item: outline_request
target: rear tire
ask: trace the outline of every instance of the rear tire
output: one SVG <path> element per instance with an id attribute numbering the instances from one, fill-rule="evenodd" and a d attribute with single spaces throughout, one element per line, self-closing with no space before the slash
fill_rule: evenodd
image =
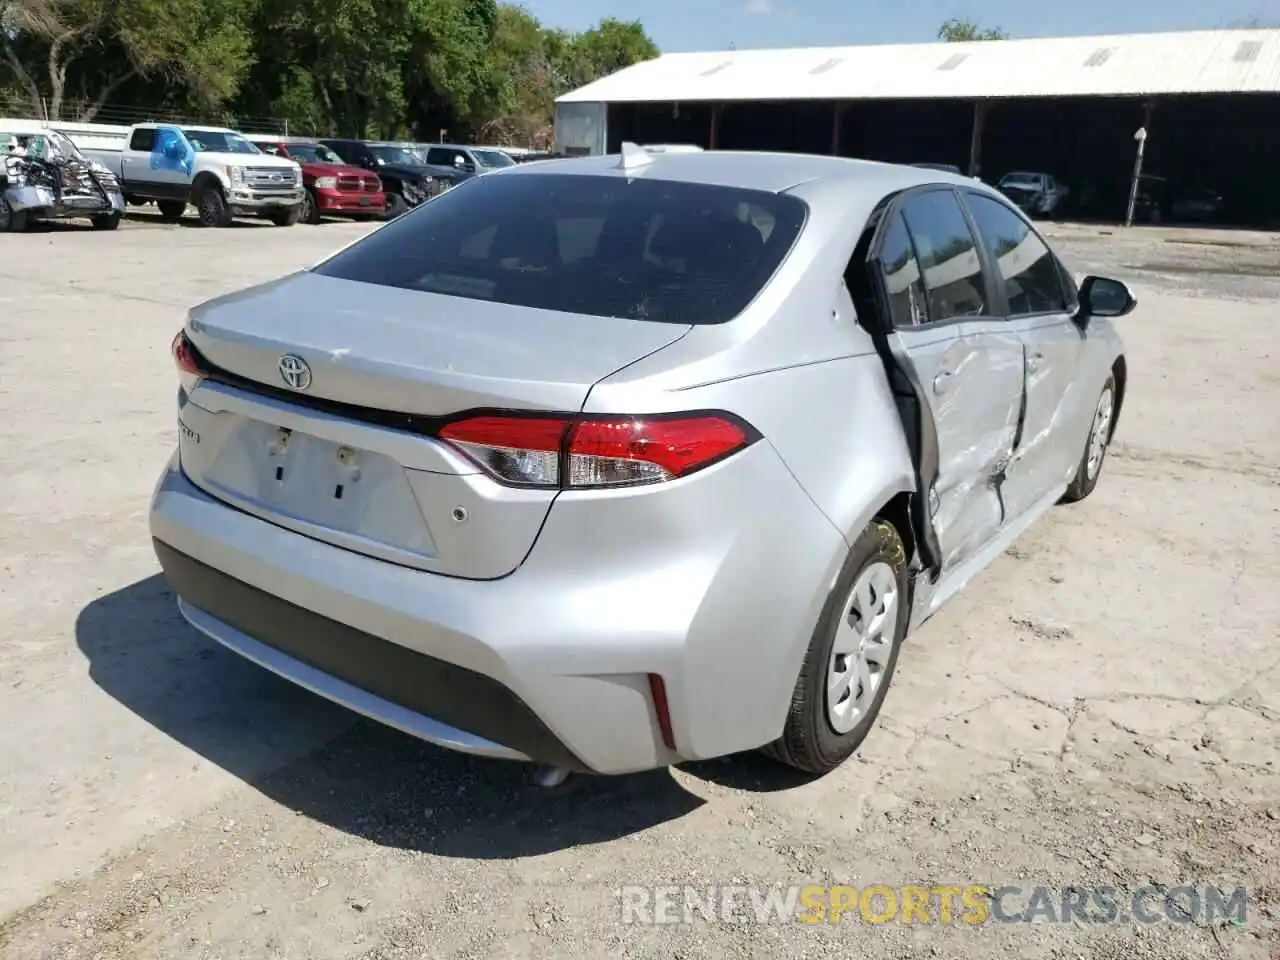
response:
<path id="1" fill-rule="evenodd" d="M 119 228 L 122 218 L 122 214 L 115 213 L 91 217 L 92 228 L 96 231 L 113 231 Z"/>
<path id="2" fill-rule="evenodd" d="M 163 200 L 155 202 L 163 221 L 170 223 L 178 223 L 184 215 L 187 204 L 182 201 Z"/>
<path id="3" fill-rule="evenodd" d="M 1095 408 L 1095 412 L 1077 471 L 1061 500 L 1064 504 L 1082 501 L 1092 493 L 1097 484 L 1114 429 L 1115 393 L 1115 376 L 1109 376 L 1101 392 Z"/>
<path id="4" fill-rule="evenodd" d="M 233 217 L 220 188 L 213 185 L 204 187 L 197 196 L 196 203 L 200 225 L 204 227 L 226 227 L 230 225 Z"/>
<path id="5" fill-rule="evenodd" d="M 909 619 L 908 584 L 905 547 L 897 529 L 887 521 L 876 519 L 862 532 L 849 554 L 814 631 L 797 680 L 788 717 L 781 738 L 764 748 L 764 754 L 807 773 L 824 774 L 841 765 L 860 745 L 874 725 L 892 678 Z"/>

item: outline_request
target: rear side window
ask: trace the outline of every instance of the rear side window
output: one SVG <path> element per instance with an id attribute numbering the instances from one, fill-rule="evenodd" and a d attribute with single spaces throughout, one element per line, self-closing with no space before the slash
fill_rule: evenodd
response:
<path id="1" fill-rule="evenodd" d="M 154 148 L 156 133 L 155 128 L 143 128 L 134 130 L 131 136 L 128 149 L 136 151 L 151 152 Z"/>
<path id="2" fill-rule="evenodd" d="M 714 324 L 731 320 L 754 299 L 792 248 L 804 224 L 807 208 L 798 198 L 768 192 L 640 178 L 629 180 L 609 176 L 500 174 L 470 180 L 383 227 L 315 268 L 320 275 L 400 288 L 556 311 L 684 324 Z"/>
<path id="3" fill-rule="evenodd" d="M 998 274 L 998 281 L 1003 285 L 1008 302 L 1009 314 L 1013 316 L 1049 312 L 1064 312 L 1067 308 L 1058 266 L 1050 250 L 1023 219 L 998 200 L 970 193 L 968 203 L 983 243 Z"/>
<path id="4" fill-rule="evenodd" d="M 904 205 L 903 214 L 915 247 L 928 299 L 930 321 L 937 322 L 954 318 L 984 316 L 987 312 L 985 287 L 980 258 L 967 221 L 955 195 L 951 190 L 933 190 L 911 198 Z"/>
<path id="5" fill-rule="evenodd" d="M 919 265 L 911 239 L 900 212 L 887 223 L 879 261 L 890 314 L 895 327 L 905 328 L 929 321 L 923 309 L 926 301 Z"/>

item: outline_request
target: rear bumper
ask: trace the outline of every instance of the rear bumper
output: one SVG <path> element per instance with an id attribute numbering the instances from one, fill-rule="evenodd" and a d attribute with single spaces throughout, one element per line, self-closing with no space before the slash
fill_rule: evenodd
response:
<path id="1" fill-rule="evenodd" d="M 328 190 L 315 190 L 314 194 L 316 206 L 319 211 L 333 215 L 352 215 L 375 214 L 384 212 L 386 207 L 386 193 L 345 193 Z"/>
<path id="2" fill-rule="evenodd" d="M 645 493 L 561 495 L 527 560 L 513 574 L 498 580 L 469 580 L 423 572 L 328 545 L 236 510 L 193 486 L 174 457 L 157 484 L 149 519 L 157 553 L 190 623 L 226 646 L 323 696 L 426 740 L 463 752 L 537 761 L 604 774 L 621 774 L 755 748 L 780 735 L 804 649 L 847 547 L 839 533 L 804 494 L 767 443 L 759 443 L 726 462 L 672 485 L 665 511 L 655 517 Z M 676 750 L 667 749 L 649 689 L 650 673 L 664 678 Z"/>

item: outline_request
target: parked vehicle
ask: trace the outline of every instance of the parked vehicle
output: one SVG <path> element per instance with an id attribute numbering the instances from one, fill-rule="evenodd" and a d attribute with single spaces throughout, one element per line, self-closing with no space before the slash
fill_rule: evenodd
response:
<path id="1" fill-rule="evenodd" d="M 102 164 L 89 159 L 63 134 L 51 129 L 34 133 L 5 136 L 5 150 L 0 156 L 0 232 L 22 232 L 28 224 L 39 220 L 88 219 L 95 230 L 116 230 L 123 216 L 125 205 L 116 177 Z"/>
<path id="2" fill-rule="evenodd" d="M 1138 223 L 1159 224 L 1168 218 L 1170 189 L 1168 181 L 1165 177 L 1145 173 L 1139 177 L 1137 190 L 1134 195 L 1134 221 Z"/>
<path id="3" fill-rule="evenodd" d="M 1171 206 L 1171 218 L 1177 222 L 1196 223 L 1204 223 L 1224 220 L 1227 211 L 1225 199 L 1219 191 L 1206 187 L 1195 187 L 1185 191 L 1174 200 Z"/>
<path id="4" fill-rule="evenodd" d="M 334 151 L 345 163 L 375 172 L 383 185 L 386 196 L 387 216 L 394 218 L 451 186 L 452 178 L 447 179 L 423 165 L 418 157 L 406 147 L 395 144 L 326 138 L 318 142 Z"/>
<path id="5" fill-rule="evenodd" d="M 514 166 L 516 162 L 511 156 L 499 149 L 453 144 L 419 144 L 415 146 L 425 155 L 425 161 L 428 166 L 446 171 L 452 170 L 467 175 L 478 175 L 494 170 Z"/>
<path id="6" fill-rule="evenodd" d="M 962 171 L 958 166 L 951 164 L 924 162 L 917 162 L 910 165 L 921 169 L 925 169 L 962 175 Z"/>
<path id="7" fill-rule="evenodd" d="M 265 153 L 290 159 L 300 165 L 305 189 L 301 217 L 302 222 L 318 224 L 325 215 L 360 219 L 386 216 L 386 196 L 379 177 L 370 171 L 344 163 L 336 153 L 317 141 L 285 139 L 254 139 L 254 144 Z"/>
<path id="8" fill-rule="evenodd" d="M 142 124 L 133 126 L 121 150 L 85 149 L 85 154 L 103 163 L 119 180 L 127 203 L 155 202 L 163 218 L 173 223 L 181 219 L 188 203 L 196 207 L 201 227 L 227 227 L 235 217 L 263 217 L 280 226 L 291 226 L 300 218 L 304 193 L 301 170 L 294 161 L 264 154 L 242 135 L 228 129 L 199 125 Z"/>
<path id="9" fill-rule="evenodd" d="M 1055 179 L 1053 175 L 1040 172 L 1011 172 L 1002 177 L 997 187 L 1000 191 L 1027 213 L 1036 216 L 1051 216 L 1059 211 L 1069 195 L 1068 188 Z"/>
<path id="10" fill-rule="evenodd" d="M 903 641 L 1059 501 L 1083 500 L 1096 487 L 1126 391 L 1126 360 L 1112 321 L 1136 304 L 1124 283 L 1092 276 L 1078 286 L 1027 218 L 990 187 L 912 168 L 829 157 L 731 152 L 654 156 L 628 143 L 614 165 L 594 158 L 494 171 L 363 238 L 310 269 L 194 307 L 172 346 L 179 372 L 179 448 L 157 482 L 149 520 L 157 554 L 187 620 L 217 641 L 300 685 L 445 748 L 613 775 L 761 747 L 802 770 L 827 772 L 856 750 L 883 704 Z"/>

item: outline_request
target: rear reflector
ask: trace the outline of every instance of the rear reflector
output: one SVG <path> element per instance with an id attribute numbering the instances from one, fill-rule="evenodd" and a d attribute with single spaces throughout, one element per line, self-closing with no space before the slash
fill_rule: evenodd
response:
<path id="1" fill-rule="evenodd" d="M 681 477 L 710 465 L 750 445 L 758 437 L 750 427 L 728 413 L 699 413 L 678 416 L 640 417 L 553 417 L 549 418 L 481 416 L 451 422 L 438 435 L 464 452 L 498 480 L 515 485 L 579 489 L 623 486 L 660 482 Z"/>
<path id="2" fill-rule="evenodd" d="M 663 677 L 657 674 L 648 675 L 651 696 L 654 706 L 662 738 L 666 747 L 674 752 L 676 749 L 665 684 Z"/>

